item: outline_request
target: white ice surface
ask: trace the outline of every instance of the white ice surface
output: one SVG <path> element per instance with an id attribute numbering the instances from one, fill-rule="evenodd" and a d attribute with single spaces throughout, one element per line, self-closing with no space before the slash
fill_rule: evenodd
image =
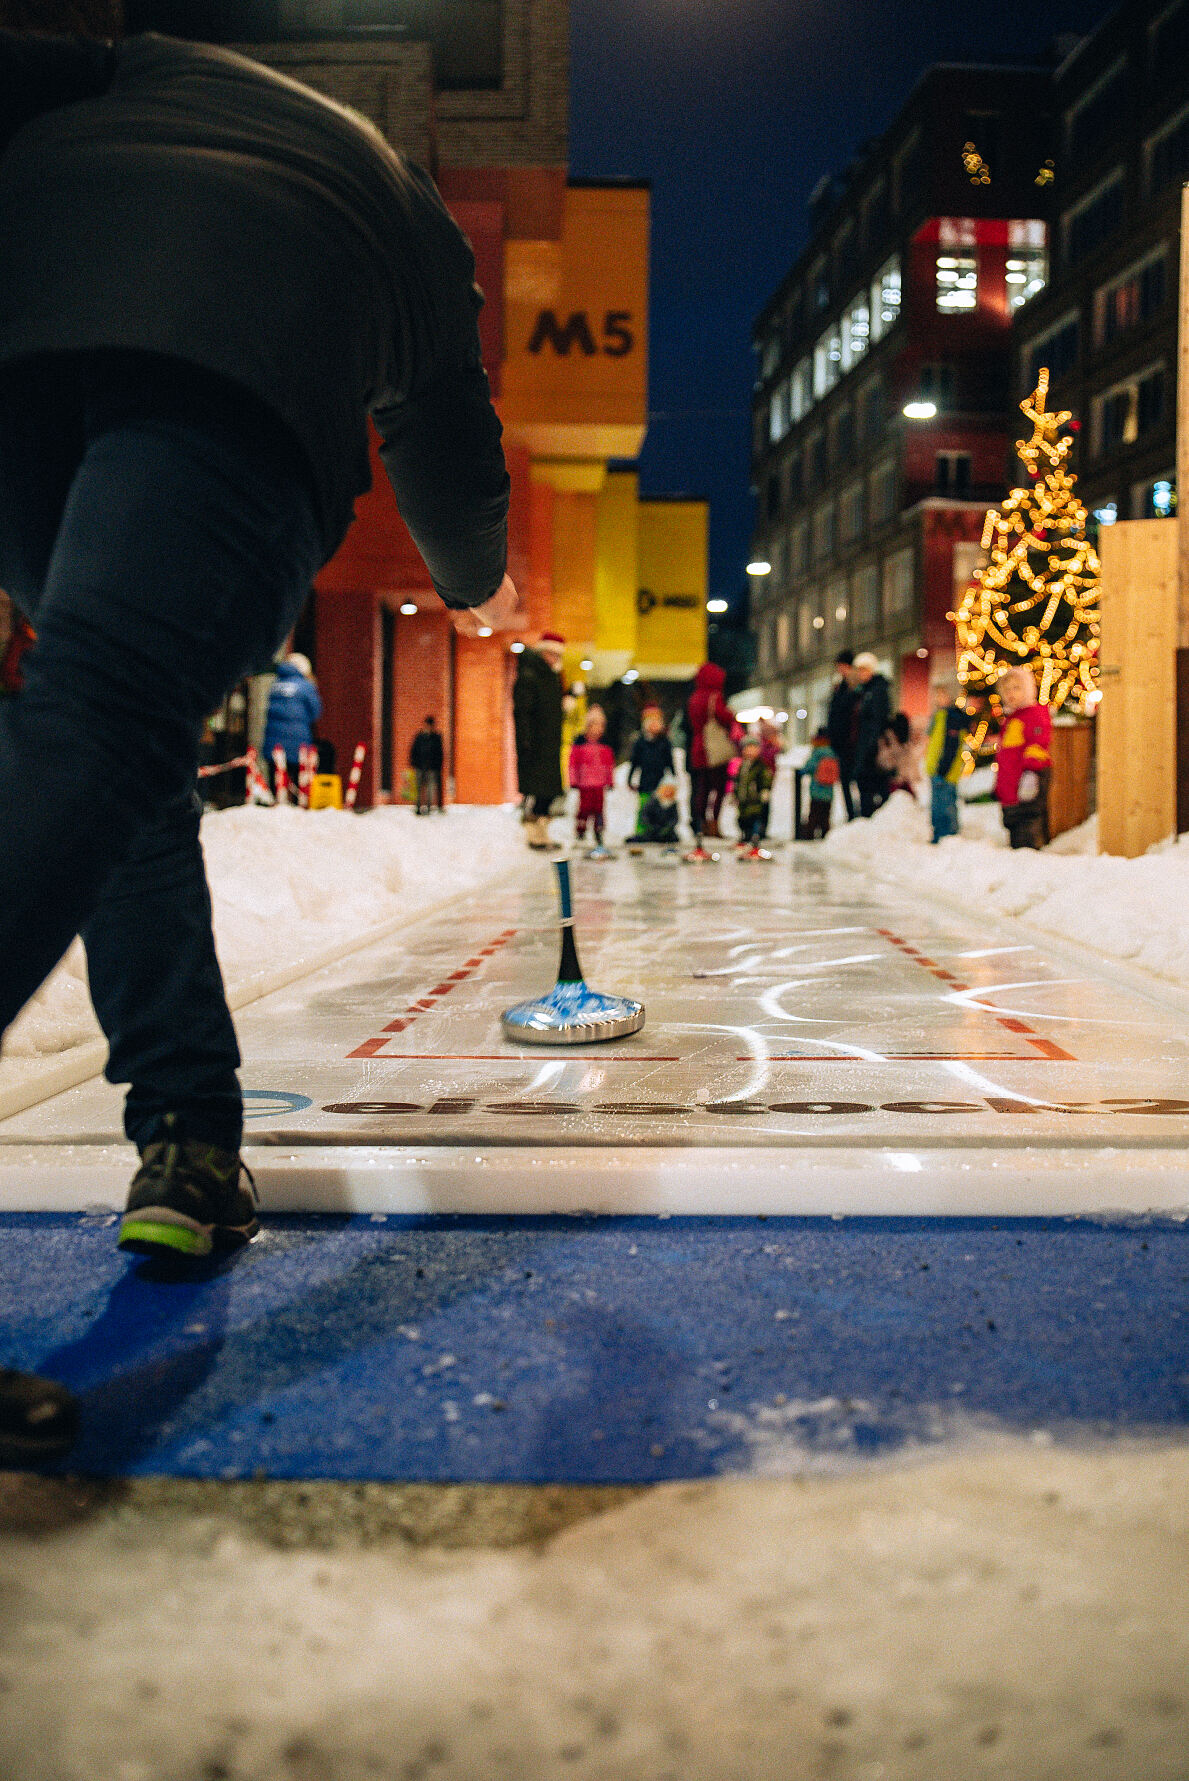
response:
<path id="1" fill-rule="evenodd" d="M 220 961 L 231 997 L 279 967 L 319 959 L 335 948 L 499 876 L 526 854 L 516 813 L 508 807 L 453 807 L 443 816 L 418 819 L 409 808 L 385 807 L 366 814 L 250 807 L 206 814 L 202 829 Z M 0 1094 L 37 1072 L 47 1057 L 102 1042 L 88 998 L 82 946 L 77 942 L 9 1030 L 0 1062 Z"/>

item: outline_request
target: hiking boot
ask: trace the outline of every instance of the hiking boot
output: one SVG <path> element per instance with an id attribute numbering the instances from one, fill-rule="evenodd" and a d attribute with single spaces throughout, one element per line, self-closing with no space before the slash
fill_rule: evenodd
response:
<path id="1" fill-rule="evenodd" d="M 132 1182 L 118 1240 L 119 1249 L 143 1255 L 200 1258 L 207 1256 L 214 1250 L 231 1251 L 249 1242 L 259 1231 L 255 1183 L 239 1156 L 198 1140 L 181 1138 L 176 1114 L 166 1115 L 164 1136 L 143 1148 L 140 1168 Z"/>
<path id="2" fill-rule="evenodd" d="M 79 1415 L 77 1400 L 60 1384 L 31 1374 L 0 1368 L 0 1467 L 15 1469 L 64 1457 L 77 1438 Z"/>

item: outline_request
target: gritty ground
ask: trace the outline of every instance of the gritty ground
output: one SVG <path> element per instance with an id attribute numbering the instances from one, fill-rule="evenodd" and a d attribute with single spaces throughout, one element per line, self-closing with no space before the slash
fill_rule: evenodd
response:
<path id="1" fill-rule="evenodd" d="M 0 1774 L 26 1781 L 472 1781 L 574 1777 L 576 1781 L 983 1781 L 1184 1781 L 1189 1775 L 1189 1447 L 1114 1444 L 1082 1451 L 1004 1440 L 913 1461 L 812 1476 L 615 1490 L 144 1481 L 97 1484 L 5 1478 L 0 1496 Z"/>

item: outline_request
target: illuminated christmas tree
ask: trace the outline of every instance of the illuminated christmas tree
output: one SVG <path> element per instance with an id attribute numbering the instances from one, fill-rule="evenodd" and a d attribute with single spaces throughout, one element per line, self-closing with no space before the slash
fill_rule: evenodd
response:
<path id="1" fill-rule="evenodd" d="M 1070 412 L 1046 413 L 1049 372 L 1041 368 L 1036 392 L 1019 406 L 1034 428 L 1032 440 L 1020 442 L 1019 455 L 1034 480 L 1031 486 L 1013 489 L 999 510 L 988 511 L 981 544 L 990 559 L 976 574 L 952 619 L 957 630 L 959 679 L 973 691 L 991 691 L 1008 666 L 1027 664 L 1036 676 L 1039 700 L 1056 710 L 1065 704 L 1078 713 L 1094 708 L 1097 678 L 1099 558 L 1085 535 L 1087 512 L 1075 492 L 1076 477 L 1064 466 L 1074 440 L 1066 431 Z"/>

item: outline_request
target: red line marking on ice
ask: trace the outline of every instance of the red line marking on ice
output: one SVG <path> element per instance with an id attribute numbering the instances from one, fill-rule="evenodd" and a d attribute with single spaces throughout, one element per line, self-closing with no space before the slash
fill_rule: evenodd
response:
<path id="1" fill-rule="evenodd" d="M 348 1059 L 362 1059 L 391 1054 L 382 1051 L 389 1042 L 389 1036 L 403 1031 L 422 1013 L 434 1008 L 437 1000 L 451 993 L 458 984 L 466 980 L 491 956 L 516 935 L 517 930 L 511 929 L 498 936 L 484 952 L 468 959 L 462 967 L 406 1008 L 404 1016 L 395 1019 L 386 1025 L 380 1035 L 367 1039 L 358 1047 L 347 1054 Z"/>
<path id="2" fill-rule="evenodd" d="M 1049 1061 L 1077 1062 L 1076 1057 L 1053 1041 L 1043 1038 L 1026 1022 L 1016 1017 L 996 1015 L 995 1019 L 1002 1028 L 1023 1037 L 1030 1046 Z M 919 964 L 940 980 L 948 982 L 961 992 L 971 988 L 890 930 L 880 928 L 875 931 L 890 942 L 903 954 Z"/>

